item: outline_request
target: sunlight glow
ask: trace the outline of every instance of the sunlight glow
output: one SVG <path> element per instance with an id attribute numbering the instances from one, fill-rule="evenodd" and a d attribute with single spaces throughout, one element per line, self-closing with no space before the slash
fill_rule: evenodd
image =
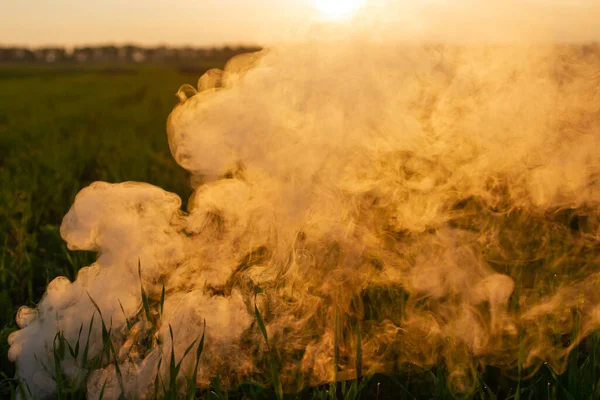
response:
<path id="1" fill-rule="evenodd" d="M 329 18 L 340 18 L 346 16 L 355 12 L 364 4 L 364 0 L 313 0 L 313 6 Z"/>

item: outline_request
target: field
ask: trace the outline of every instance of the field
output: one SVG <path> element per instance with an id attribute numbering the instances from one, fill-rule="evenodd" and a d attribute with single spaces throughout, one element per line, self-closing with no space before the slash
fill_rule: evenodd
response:
<path id="1" fill-rule="evenodd" d="M 165 131 L 166 120 L 177 101 L 175 93 L 182 84 L 195 84 L 203 69 L 223 64 L 217 62 L 194 71 L 155 66 L 127 67 L 102 66 L 82 67 L 0 66 L 0 226 L 0 380 L 0 398 L 10 393 L 15 366 L 7 359 L 7 338 L 16 328 L 14 317 L 20 305 L 35 305 L 40 299 L 48 283 L 59 275 L 74 280 L 79 269 L 93 262 L 95 254 L 69 251 L 60 237 L 59 226 L 78 191 L 94 181 L 120 182 L 139 181 L 157 185 L 186 199 L 190 194 L 186 172 L 175 164 L 169 151 Z M 547 364 L 530 377 L 516 365 L 509 378 L 505 372 L 490 368 L 480 371 L 478 388 L 468 397 L 476 399 L 600 399 L 600 335 L 595 335 L 583 342 L 571 355 L 567 371 L 558 377 Z M 302 398 L 416 398 L 449 399 L 455 397 L 447 385 L 444 366 L 440 364 L 436 369 L 424 371 L 409 366 L 389 376 L 377 375 L 365 380 L 359 395 L 341 384 L 304 390 Z M 267 398 L 276 396 L 274 392 L 249 385 L 228 395 L 232 398 Z M 215 381 L 212 392 L 198 393 L 207 398 L 226 398 Z"/>

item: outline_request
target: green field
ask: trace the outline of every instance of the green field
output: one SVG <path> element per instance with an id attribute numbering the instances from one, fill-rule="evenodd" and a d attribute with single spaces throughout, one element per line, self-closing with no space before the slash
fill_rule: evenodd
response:
<path id="1" fill-rule="evenodd" d="M 181 71 L 174 67 L 145 66 L 141 67 L 18 67 L 5 66 L 0 68 L 0 238 L 0 378 L 0 397 L 9 396 L 15 367 L 7 358 L 7 336 L 17 328 L 13 320 L 19 306 L 37 304 L 50 280 L 63 275 L 73 280 L 78 269 L 94 261 L 94 254 L 68 251 L 60 236 L 59 227 L 79 190 L 97 180 L 112 182 L 135 181 L 148 182 L 180 195 L 185 200 L 190 194 L 186 172 L 175 164 L 170 154 L 165 131 L 167 117 L 177 102 L 175 93 L 182 84 L 195 84 L 203 69 Z M 480 399 L 600 399 L 600 335 L 591 337 L 572 353 L 567 371 L 558 377 L 546 364 L 530 378 L 517 366 L 510 374 L 518 379 L 509 378 L 505 371 L 489 368 L 481 371 L 478 388 L 467 398 Z M 362 398 L 449 399 L 455 397 L 446 383 L 444 365 L 439 365 L 436 369 L 424 371 L 409 366 L 389 376 L 378 375 L 370 378 L 358 395 Z M 353 399 L 356 393 L 339 384 L 321 388 L 306 389 L 300 396 L 313 399 L 342 398 Z M 248 385 L 231 394 L 229 398 L 274 398 L 276 393 Z M 215 381 L 212 392 L 201 392 L 202 398 L 226 398 Z M 223 65 L 217 62 L 205 68 Z"/>

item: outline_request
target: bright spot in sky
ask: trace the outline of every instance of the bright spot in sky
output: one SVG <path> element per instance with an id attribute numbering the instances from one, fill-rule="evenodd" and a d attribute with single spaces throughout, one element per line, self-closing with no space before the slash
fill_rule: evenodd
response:
<path id="1" fill-rule="evenodd" d="M 363 5 L 365 0 L 313 0 L 314 7 L 330 18 L 340 18 L 352 13 L 356 11 Z"/>

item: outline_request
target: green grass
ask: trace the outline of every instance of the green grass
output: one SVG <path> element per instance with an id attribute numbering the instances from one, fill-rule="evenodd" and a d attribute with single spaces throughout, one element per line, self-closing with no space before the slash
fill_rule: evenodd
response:
<path id="1" fill-rule="evenodd" d="M 123 69 L 107 67 L 82 68 L 73 66 L 51 67 L 5 67 L 0 68 L 0 217 L 0 398 L 13 398 L 19 390 L 27 390 L 10 379 L 14 374 L 14 365 L 7 360 L 7 336 L 16 329 L 13 318 L 20 305 L 35 305 L 52 279 L 58 275 L 74 279 L 78 269 L 94 261 L 94 254 L 68 251 L 59 235 L 59 226 L 79 190 L 96 180 L 112 182 L 139 181 L 151 183 L 180 195 L 185 202 L 190 193 L 186 173 L 174 163 L 168 149 L 165 130 L 166 119 L 176 102 L 175 93 L 181 84 L 195 84 L 201 72 L 183 73 L 168 67 L 130 67 Z M 427 371 L 407 365 L 386 375 L 377 375 L 310 388 L 293 395 L 284 395 L 280 382 L 278 353 L 267 334 L 262 317 L 256 308 L 256 320 L 266 342 L 271 383 L 269 388 L 249 382 L 228 393 L 222 389 L 219 377 L 214 377 L 210 388 L 188 391 L 185 398 L 222 399 L 386 399 L 451 399 L 457 397 L 448 385 L 444 364 Z M 600 337 L 596 334 L 584 341 L 570 356 L 566 372 L 558 377 L 547 364 L 531 377 L 518 364 L 511 372 L 489 367 L 476 369 L 477 387 L 463 398 L 471 399 L 600 399 Z M 61 359 L 87 353 L 86 343 L 67 343 L 59 333 L 55 341 L 55 363 L 59 368 Z M 72 383 L 60 379 L 58 399 L 83 399 L 83 393 L 71 390 Z M 175 399 L 177 390 L 172 379 L 168 382 L 157 382 L 156 391 L 166 398 Z M 149 302 L 142 287 L 145 318 L 161 314 L 162 302 Z M 103 326 L 105 350 L 101 356 L 114 357 L 108 326 Z M 171 374 L 178 375 L 180 355 L 172 354 L 168 363 Z M 357 329 L 356 369 L 360 370 L 360 351 L 361 331 Z M 97 315 L 94 323 L 100 323 L 102 315 Z M 220 62 L 205 67 L 222 66 Z M 201 349 L 194 355 L 201 358 Z"/>

